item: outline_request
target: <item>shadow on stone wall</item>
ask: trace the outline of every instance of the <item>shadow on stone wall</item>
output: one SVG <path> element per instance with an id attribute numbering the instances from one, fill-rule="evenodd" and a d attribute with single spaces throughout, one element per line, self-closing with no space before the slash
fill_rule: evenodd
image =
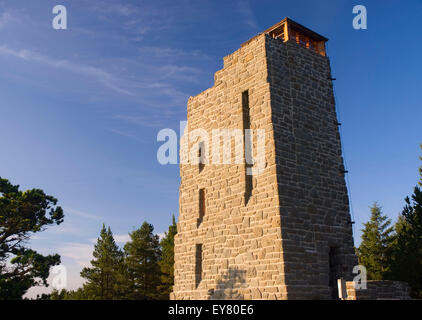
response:
<path id="1" fill-rule="evenodd" d="M 217 282 L 215 289 L 210 289 L 208 292 L 209 296 L 208 300 L 212 300 L 216 299 L 221 300 L 240 300 L 244 299 L 242 292 L 242 288 L 244 288 L 246 284 L 246 270 L 241 270 L 234 268 L 229 268 L 220 278 Z"/>

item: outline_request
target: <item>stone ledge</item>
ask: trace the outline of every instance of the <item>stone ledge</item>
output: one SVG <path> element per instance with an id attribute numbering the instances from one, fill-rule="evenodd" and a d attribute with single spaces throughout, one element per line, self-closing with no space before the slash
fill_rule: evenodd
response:
<path id="1" fill-rule="evenodd" d="M 351 281 L 346 282 L 347 296 L 347 300 L 410 300 L 410 288 L 407 283 L 398 281 L 380 280 L 371 280 L 367 282 L 367 289 L 355 289 L 355 283 Z"/>

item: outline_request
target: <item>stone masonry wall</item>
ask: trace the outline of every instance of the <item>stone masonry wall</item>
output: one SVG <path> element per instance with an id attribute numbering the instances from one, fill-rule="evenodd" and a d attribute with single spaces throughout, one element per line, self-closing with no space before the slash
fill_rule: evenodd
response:
<path id="1" fill-rule="evenodd" d="M 272 117 L 276 148 L 277 177 L 279 194 L 285 278 L 289 299 L 329 299 L 336 294 L 335 286 L 329 287 L 331 273 L 332 283 L 336 283 L 336 279 L 342 277 L 351 281 L 353 267 L 357 262 L 353 247 L 353 238 L 347 190 L 344 175 L 344 170 L 331 76 L 329 59 L 292 42 L 283 42 L 268 37 L 266 46 L 272 109 Z M 330 249 L 332 253 L 332 264 L 330 272 Z"/>
<path id="2" fill-rule="evenodd" d="M 232 54 L 224 58 L 224 68 L 215 74 L 215 86 L 188 100 L 188 132 L 201 128 L 211 136 L 212 129 L 243 129 L 242 110 L 242 92 L 249 89 L 249 98 L 251 129 L 265 129 L 266 168 L 262 174 L 253 177 L 253 188 L 251 197 L 245 206 L 245 164 L 206 164 L 200 173 L 198 165 L 181 164 L 180 211 L 177 235 L 175 241 L 175 282 L 173 299 L 281 299 L 287 297 L 284 285 L 279 208 L 269 86 L 267 79 L 267 67 L 264 36 L 260 36 Z M 203 265 L 202 280 L 196 288 L 195 279 L 195 244 L 203 244 Z M 201 188 L 205 188 L 206 212 L 201 224 L 197 226 L 199 194 Z M 189 146 L 194 146 L 197 141 L 189 141 Z M 233 152 L 233 157 L 242 156 Z"/>
<path id="3" fill-rule="evenodd" d="M 410 288 L 407 283 L 403 282 L 382 280 L 383 281 L 367 281 L 367 289 L 356 290 L 355 287 L 354 281 L 346 282 L 347 296 L 347 300 L 392 300 L 390 299 L 399 300 L 406 300 L 410 299 Z"/>
<path id="4" fill-rule="evenodd" d="M 212 129 L 243 129 L 242 106 L 242 92 L 249 90 L 251 129 L 265 129 L 265 171 L 252 177 L 253 190 L 249 201 L 245 201 L 245 164 L 205 164 L 202 170 L 195 164 L 181 164 L 180 211 L 177 234 L 175 240 L 175 284 L 171 299 L 331 299 L 330 274 L 350 280 L 352 268 L 357 262 L 353 252 L 353 240 L 344 172 L 328 59 L 294 43 L 286 43 L 263 34 L 249 41 L 234 53 L 224 58 L 224 68 L 215 73 L 215 86 L 188 100 L 188 130 L 184 136 L 184 143 L 194 150 L 201 138 L 191 140 L 187 133 L 202 128 L 212 137 Z M 200 188 L 205 190 L 205 214 L 199 224 L 199 218 Z M 202 270 L 197 269 L 197 244 L 202 244 Z M 232 158 L 242 157 L 233 147 Z"/>

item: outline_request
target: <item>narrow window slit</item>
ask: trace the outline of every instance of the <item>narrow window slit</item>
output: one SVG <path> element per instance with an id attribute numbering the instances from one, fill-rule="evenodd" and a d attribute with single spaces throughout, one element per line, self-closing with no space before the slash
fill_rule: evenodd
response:
<path id="1" fill-rule="evenodd" d="M 195 253 L 195 285 L 197 289 L 202 279 L 202 272 L 203 266 L 202 268 L 203 260 L 203 256 L 202 258 L 203 252 L 203 245 L 201 244 L 196 244 Z"/>
<path id="2" fill-rule="evenodd" d="M 252 136 L 250 137 L 251 139 L 247 139 L 246 136 L 250 131 L 250 115 L 249 98 L 249 94 L 248 89 L 242 93 L 242 104 L 243 126 L 244 135 L 245 171 L 245 205 L 247 205 L 252 194 L 253 185 L 253 181 L 252 172 L 249 173 L 247 172 L 252 170 L 253 163 L 252 158 Z"/>
<path id="3" fill-rule="evenodd" d="M 199 168 L 199 172 L 201 173 L 204 168 L 205 164 L 205 154 L 204 149 L 205 151 L 205 145 L 203 141 L 201 141 L 198 146 L 198 150 Z"/>
<path id="4" fill-rule="evenodd" d="M 200 189 L 199 192 L 199 216 L 197 222 L 197 226 L 199 226 L 202 222 L 205 215 L 205 209 L 206 211 L 205 204 L 205 189 Z"/>

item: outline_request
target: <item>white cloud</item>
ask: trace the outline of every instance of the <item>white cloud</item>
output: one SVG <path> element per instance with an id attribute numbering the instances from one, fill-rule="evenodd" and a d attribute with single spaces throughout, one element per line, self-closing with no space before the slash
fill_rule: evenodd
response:
<path id="1" fill-rule="evenodd" d="M 142 41 L 147 33 L 155 32 L 169 28 L 172 26 L 170 20 L 172 16 L 169 12 L 169 10 L 163 10 L 146 2 L 141 5 L 134 5 L 127 3 L 119 3 L 108 1 L 102 1 L 100 4 L 92 1 L 86 1 L 86 7 L 89 7 L 97 16 L 101 21 L 110 22 L 116 21 L 116 19 L 120 19 L 119 26 L 129 35 L 131 40 L 137 42 Z"/>
<path id="2" fill-rule="evenodd" d="M 79 288 L 87 281 L 80 276 L 80 271 L 81 271 L 79 266 L 69 265 L 65 265 L 61 264 L 66 268 L 67 272 L 67 281 L 66 290 L 75 290 Z M 48 287 L 40 286 L 31 287 L 25 295 L 24 298 L 35 299 L 39 295 L 52 293 L 53 288 L 53 280 L 54 276 L 51 271 L 47 281 L 49 285 Z"/>
<path id="3" fill-rule="evenodd" d="M 123 244 L 129 241 L 130 241 L 130 237 L 129 234 L 124 234 L 120 235 L 113 235 L 116 243 Z"/>
<path id="4" fill-rule="evenodd" d="M 254 16 L 253 11 L 250 6 L 250 4 L 248 0 L 238 0 L 237 3 L 237 7 L 238 11 L 242 16 L 243 18 L 243 22 L 248 26 L 253 29 L 258 29 L 258 25 Z"/>
<path id="5" fill-rule="evenodd" d="M 165 232 L 160 233 L 156 234 L 158 235 L 160 240 L 162 240 L 165 236 Z"/>
<path id="6" fill-rule="evenodd" d="M 171 82 L 176 81 L 183 81 L 196 82 L 201 70 L 190 66 L 173 64 L 142 65 L 132 64 L 131 68 L 137 67 L 142 69 L 138 72 L 143 72 L 149 80 L 140 80 L 136 79 L 136 75 L 129 75 L 117 68 L 118 73 L 112 73 L 102 68 L 82 64 L 67 60 L 61 60 L 49 57 L 30 50 L 23 49 L 19 50 L 13 49 L 5 45 L 0 45 L 0 55 L 18 58 L 25 61 L 46 65 L 50 67 L 60 69 L 92 79 L 115 92 L 128 96 L 140 101 L 145 106 L 149 105 L 158 108 L 168 109 L 183 106 L 186 104 L 189 95 L 176 89 Z M 160 104 L 156 99 L 159 97 L 165 96 L 170 99 Z M 112 63 L 109 61 L 108 65 L 117 65 L 119 61 Z"/>
<path id="7" fill-rule="evenodd" d="M 114 234 L 113 236 L 116 243 L 119 244 L 124 244 L 130 241 L 131 241 L 130 235 L 128 234 Z M 164 237 L 165 237 L 165 233 L 164 232 L 156 234 L 158 235 L 160 240 Z M 88 240 L 94 244 L 97 242 L 97 238 L 92 238 Z"/>
<path id="8" fill-rule="evenodd" d="M 139 48 L 139 52 L 142 54 L 146 54 L 147 56 L 151 56 L 155 58 L 170 58 L 172 59 L 187 58 L 211 59 L 211 57 L 204 53 L 199 50 L 188 51 L 181 49 L 172 48 L 166 47 L 144 46 Z"/>
<path id="9" fill-rule="evenodd" d="M 86 218 L 96 220 L 100 220 L 104 219 L 100 216 L 93 214 L 77 210 L 69 208 L 63 208 L 66 215 L 67 211 L 68 212 L 75 215 Z"/>
<path id="10" fill-rule="evenodd" d="M 0 16 L 0 28 L 2 28 L 9 22 L 11 17 L 9 13 L 7 12 L 3 12 Z"/>
<path id="11" fill-rule="evenodd" d="M 173 115 L 169 112 L 167 112 L 160 115 L 150 115 L 146 116 L 136 115 L 138 116 L 132 115 L 116 115 L 112 117 L 114 119 L 145 127 L 156 128 L 161 128 L 165 127 L 166 121 L 166 117 Z"/>
<path id="12" fill-rule="evenodd" d="M 9 12 L 3 12 L 0 16 L 0 29 L 1 29 L 9 23 L 13 21 L 16 21 L 16 18 L 12 16 Z"/>
<path id="13" fill-rule="evenodd" d="M 119 244 L 124 244 L 129 241 L 131 240 L 129 234 L 124 234 L 118 235 L 120 234 L 114 234 L 113 237 L 116 243 Z M 96 244 L 98 239 L 99 238 L 90 238 L 89 241 L 94 244 Z"/>
<path id="14" fill-rule="evenodd" d="M 129 4 L 115 4 L 110 7 L 111 11 L 119 14 L 123 16 L 130 16 L 138 13 L 139 12 L 138 8 L 135 7 Z"/>
<path id="15" fill-rule="evenodd" d="M 79 224 L 75 224 L 70 222 L 65 219 L 65 221 L 61 224 L 57 226 L 52 227 L 46 230 L 43 234 L 44 236 L 52 234 L 59 235 L 66 235 L 64 234 L 71 235 L 75 235 L 79 236 L 81 233 L 81 225 Z"/>
<path id="16" fill-rule="evenodd" d="M 145 142 L 145 141 L 139 138 L 133 134 L 129 133 L 114 129 L 105 129 L 108 131 L 112 133 L 123 137 L 132 139 L 138 142 Z"/>
<path id="17" fill-rule="evenodd" d="M 121 16 L 128 17 L 134 15 L 138 15 L 141 13 L 140 8 L 134 6 L 128 3 L 121 3 L 109 1 L 102 1 L 101 3 L 97 3 L 92 1 L 86 1 L 85 5 L 89 5 L 92 11 L 96 12 L 97 14 L 104 15 Z"/>
<path id="18" fill-rule="evenodd" d="M 162 75 L 161 79 L 164 79 L 171 78 L 179 81 L 182 80 L 193 82 L 198 82 L 198 75 L 202 73 L 200 69 L 188 66 L 182 66 L 171 64 L 167 64 L 169 65 L 165 65 L 157 67 L 156 70 Z"/>
<path id="19" fill-rule="evenodd" d="M 35 62 L 81 75 L 92 78 L 106 87 L 118 93 L 126 95 L 133 95 L 132 92 L 116 84 L 120 82 L 120 80 L 110 73 L 100 68 L 86 65 L 84 65 L 66 60 L 59 60 L 46 56 L 37 53 L 29 50 L 15 50 L 3 45 L 0 48 L 0 55 L 11 56 L 30 62 Z"/>
<path id="20" fill-rule="evenodd" d="M 86 267 L 90 265 L 90 262 L 93 258 L 92 253 L 94 249 L 93 244 L 77 243 L 70 242 L 59 248 L 57 250 L 61 257 L 69 258 L 76 262 L 80 267 Z"/>

